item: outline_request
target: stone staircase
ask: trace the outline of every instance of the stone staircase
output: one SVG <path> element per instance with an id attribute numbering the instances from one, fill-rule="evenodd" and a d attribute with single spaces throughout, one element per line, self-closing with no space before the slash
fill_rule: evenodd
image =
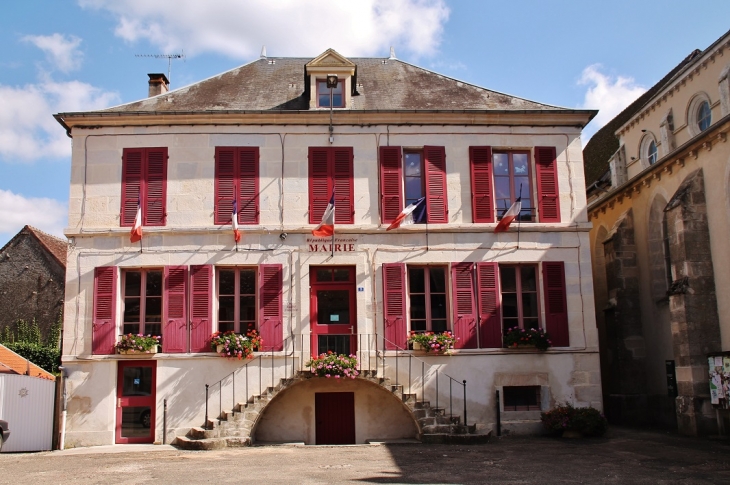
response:
<path id="1" fill-rule="evenodd" d="M 172 444 L 180 448 L 190 450 L 210 450 L 228 447 L 243 447 L 252 445 L 251 432 L 264 409 L 275 396 L 288 387 L 303 380 L 313 378 L 310 372 L 298 372 L 293 378 L 281 379 L 275 387 L 268 387 L 259 395 L 253 395 L 246 403 L 239 403 L 231 410 L 224 410 L 217 420 L 211 420 L 202 427 L 194 427 L 184 436 L 177 437 Z M 422 443 L 477 444 L 487 442 L 492 434 L 476 434 L 476 425 L 462 424 L 460 416 L 446 414 L 444 409 L 432 407 L 428 401 L 418 401 L 416 394 L 405 393 L 402 385 L 393 385 L 390 379 L 377 376 L 375 372 L 363 371 L 358 378 L 373 382 L 391 392 L 403 402 L 413 415 L 418 424 L 418 438 Z"/>

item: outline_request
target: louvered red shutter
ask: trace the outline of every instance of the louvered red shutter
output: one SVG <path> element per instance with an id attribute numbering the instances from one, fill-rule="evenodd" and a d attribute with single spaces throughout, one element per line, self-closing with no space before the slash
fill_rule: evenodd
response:
<path id="1" fill-rule="evenodd" d="M 278 264 L 264 264 L 259 266 L 260 280 L 260 293 L 259 332 L 263 340 L 263 350 L 268 351 L 283 351 L 283 299 L 282 295 L 283 291 L 283 272 L 282 265 Z"/>
<path id="2" fill-rule="evenodd" d="M 383 146 L 380 149 L 380 162 L 381 218 L 383 224 L 390 224 L 395 220 L 403 208 L 402 193 L 403 176 L 402 175 L 402 154 L 401 147 Z"/>
<path id="3" fill-rule="evenodd" d="M 472 209 L 473 221 L 476 223 L 491 223 L 495 222 L 495 217 L 493 204 L 492 157 L 491 147 L 485 146 L 481 147 L 469 147 L 470 157 L 471 178 L 472 194 Z"/>
<path id="4" fill-rule="evenodd" d="M 406 348 L 407 342 L 406 309 L 405 304 L 406 297 L 405 294 L 406 289 L 405 284 L 405 264 L 401 263 L 386 263 L 382 265 L 383 275 L 383 291 L 384 321 L 385 349 L 390 350 L 402 350 Z"/>
<path id="5" fill-rule="evenodd" d="M 187 266 L 165 266 L 164 271 L 164 299 L 162 341 L 162 350 L 166 353 L 184 353 L 187 349 L 187 338 L 188 334 L 187 323 L 187 306 L 186 302 L 188 273 Z"/>
<path id="6" fill-rule="evenodd" d="M 543 262 L 543 278 L 545 305 L 546 323 L 545 328 L 554 347 L 565 347 L 569 346 L 569 335 L 564 266 L 564 262 Z"/>
<path id="7" fill-rule="evenodd" d="M 332 187 L 330 183 L 330 173 L 328 152 L 328 148 L 321 148 L 309 147 L 309 224 L 319 224 L 332 194 Z"/>
<path id="8" fill-rule="evenodd" d="M 212 321 L 212 311 L 213 265 L 194 265 L 190 267 L 190 284 L 191 288 L 190 295 L 191 302 L 190 307 L 190 353 L 211 352 L 210 339 L 213 332 Z"/>
<path id="9" fill-rule="evenodd" d="M 259 147 L 243 147 L 238 149 L 238 175 L 239 183 L 238 188 L 239 194 L 239 198 L 238 202 L 239 206 L 239 224 L 250 224 L 254 225 L 259 223 Z"/>
<path id="10" fill-rule="evenodd" d="M 559 199 L 558 176 L 556 155 L 556 151 L 555 147 L 535 147 L 536 169 L 538 197 L 538 202 L 539 222 L 561 222 Z"/>
<path id="11" fill-rule="evenodd" d="M 353 149 L 350 147 L 338 147 L 330 149 L 333 153 L 333 164 L 335 199 L 335 224 L 350 224 L 354 223 L 354 192 L 353 165 Z"/>
<path id="12" fill-rule="evenodd" d="M 448 207 L 446 177 L 445 152 L 444 147 L 424 146 L 425 164 L 425 178 L 427 210 L 428 223 L 448 223 Z"/>
<path id="13" fill-rule="evenodd" d="M 502 336 L 502 329 L 500 305 L 499 272 L 498 263 L 490 262 L 481 262 L 477 264 L 477 283 L 480 344 L 480 348 L 499 348 L 503 347 Z"/>
<path id="14" fill-rule="evenodd" d="M 103 355 L 114 354 L 114 347 L 116 342 L 117 328 L 115 320 L 116 312 L 118 268 L 113 266 L 95 268 L 94 275 L 93 313 L 92 328 L 92 354 Z"/>
<path id="15" fill-rule="evenodd" d="M 138 202 L 142 195 L 143 161 L 144 149 L 124 149 L 122 160 L 123 164 L 122 171 L 122 187 L 120 217 L 120 227 L 132 227 L 137 213 Z"/>
<path id="16" fill-rule="evenodd" d="M 454 333 L 458 340 L 455 345 L 455 348 L 477 348 L 476 311 L 474 301 L 473 263 L 457 263 L 452 265 L 452 292 L 454 300 L 453 308 L 454 316 Z"/>
<path id="17" fill-rule="evenodd" d="M 235 148 L 231 147 L 216 147 L 215 152 L 215 157 L 214 214 L 214 223 L 220 225 L 227 225 L 232 223 L 231 218 L 235 193 L 236 174 L 235 165 Z"/>
<path id="18" fill-rule="evenodd" d="M 166 202 L 167 168 L 167 148 L 146 148 L 146 159 L 145 200 L 143 204 L 143 225 L 148 226 L 164 226 L 166 223 Z"/>

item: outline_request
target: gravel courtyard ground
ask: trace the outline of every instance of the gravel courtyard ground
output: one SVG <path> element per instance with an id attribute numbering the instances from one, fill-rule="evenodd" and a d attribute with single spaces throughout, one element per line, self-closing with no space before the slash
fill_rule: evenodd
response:
<path id="1" fill-rule="evenodd" d="M 141 484 L 252 483 L 318 484 L 355 482 L 370 483 L 410 483 L 579 484 L 730 484 L 730 446 L 729 442 L 680 437 L 673 434 L 612 428 L 606 438 L 573 440 L 541 437 L 525 438 L 494 438 L 489 444 L 469 446 L 404 444 L 371 446 L 266 446 L 203 452 L 183 451 L 161 446 L 106 447 L 26 454 L 0 454 L 0 484 Z"/>

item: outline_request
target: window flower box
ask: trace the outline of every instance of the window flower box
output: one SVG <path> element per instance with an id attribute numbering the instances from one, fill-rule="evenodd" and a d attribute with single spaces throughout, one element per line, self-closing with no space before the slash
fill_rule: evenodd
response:
<path id="1" fill-rule="evenodd" d="M 504 347 L 508 349 L 516 349 L 535 348 L 541 351 L 547 350 L 552 344 L 548 334 L 539 328 L 522 329 L 518 327 L 511 327 L 503 336 Z"/>
<path id="2" fill-rule="evenodd" d="M 452 333 L 448 331 L 441 333 L 426 332 L 422 333 L 411 331 L 407 341 L 411 349 L 415 351 L 419 350 L 431 353 L 447 355 L 454 345 L 457 340 Z"/>
<path id="3" fill-rule="evenodd" d="M 260 350 L 263 345 L 263 340 L 256 330 L 251 330 L 245 336 L 229 331 L 223 333 L 217 332 L 211 336 L 211 348 L 223 357 L 230 358 L 236 358 L 240 360 L 244 358 L 252 360 L 254 351 Z"/>
<path id="4" fill-rule="evenodd" d="M 122 335 L 115 347 L 117 354 L 124 355 L 157 354 L 160 342 L 160 337 L 158 336 L 135 334 L 131 334 Z"/>

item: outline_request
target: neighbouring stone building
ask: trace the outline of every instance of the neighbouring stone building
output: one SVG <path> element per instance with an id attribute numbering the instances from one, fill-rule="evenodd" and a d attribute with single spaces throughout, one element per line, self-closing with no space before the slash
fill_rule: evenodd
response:
<path id="1" fill-rule="evenodd" d="M 0 249 L 0 333 L 7 327 L 14 328 L 19 319 L 31 323 L 34 319 L 41 330 L 42 337 L 46 338 L 52 326 L 57 323 L 63 308 L 66 266 L 67 242 L 27 225 Z"/>
<path id="2" fill-rule="evenodd" d="M 730 351 L 730 259 L 725 248 L 730 232 L 730 150 L 726 135 L 730 127 L 730 32 L 703 51 L 696 50 L 592 138 L 584 150 L 591 231 L 596 317 L 600 333 L 604 403 L 609 420 L 617 423 L 677 427 L 682 434 L 715 434 L 728 418 L 727 411 L 712 405 L 708 376 L 708 357 Z"/>
<path id="3" fill-rule="evenodd" d="M 404 438 L 445 441 L 484 436 L 496 429 L 499 408 L 503 433 L 539 433 L 539 413 L 561 402 L 600 408 L 602 402 L 580 134 L 596 111 L 567 109 L 525 100 L 461 82 L 390 57 L 349 59 L 330 49 L 315 58 L 266 57 L 169 93 L 164 75 L 150 75 L 150 98 L 99 111 L 55 115 L 73 140 L 68 236 L 72 242 L 67 280 L 63 349 L 68 405 L 66 443 L 77 445 L 164 441 L 197 448 L 262 442 L 351 443 Z M 229 330 L 243 335 L 255 328 L 265 341 L 252 360 L 224 359 L 210 347 L 211 333 Z M 358 356 L 361 374 L 356 380 L 310 378 L 308 358 L 327 351 Z M 504 348 L 503 333 L 511 327 L 548 329 L 554 343 L 550 349 Z M 453 332 L 458 339 L 450 356 L 409 349 L 408 332 Z M 121 335 L 132 332 L 161 336 L 160 353 L 131 355 L 114 352 Z M 406 206 L 424 197 L 414 216 L 420 223 L 385 232 Z M 332 199 L 334 203 L 335 238 L 312 236 Z M 522 212 L 506 233 L 493 231 L 508 207 L 521 195 Z M 144 236 L 138 244 L 129 241 L 139 209 Z M 241 240 L 235 242 L 231 214 L 236 211 Z"/>

